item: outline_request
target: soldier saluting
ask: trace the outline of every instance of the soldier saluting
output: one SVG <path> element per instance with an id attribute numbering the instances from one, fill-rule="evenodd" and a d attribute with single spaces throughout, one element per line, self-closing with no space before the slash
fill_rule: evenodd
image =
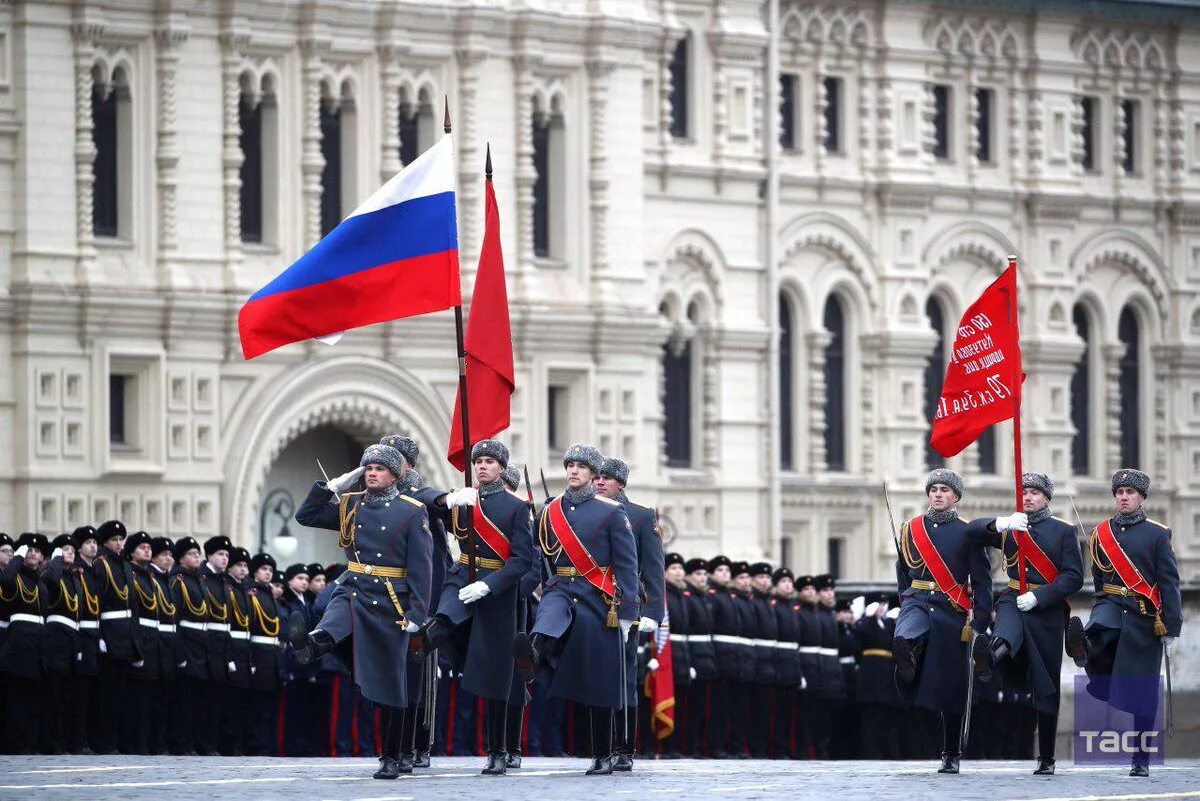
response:
<path id="1" fill-rule="evenodd" d="M 1067 633 L 1067 652 L 1089 675 L 1088 693 L 1114 707 L 1132 714 L 1139 735 L 1153 729 L 1159 694 L 1158 677 L 1164 649 L 1169 657 L 1182 626 L 1179 571 L 1171 540 L 1171 531 L 1166 525 L 1147 518 L 1143 506 L 1151 488 L 1149 475 L 1134 469 L 1124 468 L 1114 473 L 1111 484 L 1118 514 L 1100 523 L 1090 536 L 1095 599 L 1086 631 L 1078 617 L 1071 617 Z M 1149 775 L 1149 753 L 1140 749 L 1133 756 L 1130 776 L 1145 777 Z"/>
<path id="2" fill-rule="evenodd" d="M 624 645 L 637 617 L 637 557 L 630 520 L 619 503 L 597 495 L 593 482 L 604 461 L 600 451 L 589 444 L 573 444 L 563 456 L 567 487 L 563 496 L 550 500 L 540 513 L 537 526 L 539 542 L 555 573 L 544 581 L 544 592 L 537 611 L 529 653 L 516 653 L 519 662 L 531 658 L 544 673 L 550 696 L 571 700 L 589 706 L 592 763 L 586 775 L 604 775 L 613 773 L 612 730 L 614 711 L 620 709 L 625 702 Z M 519 637 L 514 648 L 521 648 L 527 642 Z"/>
<path id="3" fill-rule="evenodd" d="M 1066 600 L 1082 586 L 1082 562 L 1073 524 L 1053 516 L 1049 504 L 1053 496 L 1053 482 L 1044 473 L 1023 473 L 1023 512 L 1005 517 L 976 519 L 968 526 L 968 535 L 973 541 L 1001 550 L 1008 576 L 1008 589 L 997 596 L 992 638 L 976 637 L 974 657 L 981 681 L 989 681 L 993 667 L 1009 672 L 1019 671 L 1019 684 L 1031 693 L 1038 716 L 1038 764 L 1035 775 L 1052 775 L 1055 770 L 1055 750 L 1060 694 L 1059 686 L 1065 624 L 1069 610 Z M 1026 591 L 1021 593 L 1018 537 L 1024 540 Z"/>
<path id="4" fill-rule="evenodd" d="M 408 467 L 403 454 L 391 445 L 375 444 L 366 447 L 358 468 L 325 483 L 316 482 L 295 516 L 300 524 L 337 531 L 348 562 L 348 569 L 337 581 L 324 614 L 315 629 L 305 635 L 302 628 L 288 632 L 300 660 L 311 662 L 348 640 L 352 650 L 354 678 L 364 697 L 384 708 L 384 752 L 375 779 L 393 779 L 412 770 L 411 760 L 400 764 L 400 739 L 410 704 L 407 675 L 409 635 L 425 622 L 430 599 L 433 546 L 425 504 L 400 492 L 397 483 Z M 335 496 L 363 478 L 367 491 Z"/>
<path id="5" fill-rule="evenodd" d="M 971 627 L 978 633 L 986 632 L 992 616 L 990 566 L 983 546 L 972 542 L 967 535 L 967 521 L 959 517 L 956 506 L 963 493 L 963 480 L 950 469 L 932 470 L 924 486 L 930 505 L 927 512 L 901 525 L 897 573 L 901 604 L 892 648 L 900 694 L 916 706 L 940 712 L 943 726 L 943 748 L 939 773 L 959 773 L 959 740 L 967 693 L 965 666 Z M 968 627 L 968 611 L 972 616 Z"/>
<path id="6" fill-rule="evenodd" d="M 474 444 L 471 454 L 478 500 L 465 495 L 466 502 L 453 508 L 452 523 L 456 538 L 475 537 L 474 549 L 466 548 L 448 574 L 441 588 L 438 610 L 425 631 L 432 648 L 441 649 L 448 645 L 462 673 L 462 688 L 487 700 L 486 725 L 488 761 L 483 775 L 504 775 L 507 761 L 506 720 L 514 671 L 513 643 L 517 633 L 517 604 L 519 584 L 531 565 L 533 548 L 528 503 L 506 488 L 500 474 L 508 466 L 509 449 L 497 440 L 484 440 Z M 468 575 L 473 552 L 477 581 Z M 472 514 L 473 527 L 461 518 Z"/>

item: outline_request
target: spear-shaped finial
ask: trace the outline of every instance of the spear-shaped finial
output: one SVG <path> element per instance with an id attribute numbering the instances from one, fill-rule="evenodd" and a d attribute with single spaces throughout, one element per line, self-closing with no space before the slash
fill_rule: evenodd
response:
<path id="1" fill-rule="evenodd" d="M 444 98 L 444 134 L 451 134 L 451 120 L 449 111 L 448 96 L 447 94 Z"/>
<path id="2" fill-rule="evenodd" d="M 489 183 L 492 179 L 493 171 L 490 150 L 490 142 L 488 142 L 486 148 L 485 174 L 485 178 Z"/>

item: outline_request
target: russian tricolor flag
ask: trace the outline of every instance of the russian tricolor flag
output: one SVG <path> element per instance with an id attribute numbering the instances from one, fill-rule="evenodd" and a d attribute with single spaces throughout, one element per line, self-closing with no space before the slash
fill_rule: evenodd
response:
<path id="1" fill-rule="evenodd" d="M 327 337 L 350 329 L 461 305 L 458 259 L 453 148 L 451 135 L 447 135 L 395 176 L 296 262 L 251 297 L 239 312 L 238 325 L 244 357 L 250 359 L 284 345 L 313 338 Z"/>

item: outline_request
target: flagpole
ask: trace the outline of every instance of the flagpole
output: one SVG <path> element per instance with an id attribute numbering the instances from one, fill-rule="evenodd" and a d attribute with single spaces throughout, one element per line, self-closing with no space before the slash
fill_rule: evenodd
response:
<path id="1" fill-rule="evenodd" d="M 1018 511 L 1023 511 L 1023 485 L 1021 415 L 1022 378 L 1021 371 L 1017 370 L 1013 380 L 1015 388 L 1013 392 L 1014 413 L 1013 418 L 1013 429 L 1016 507 Z M 1014 292 L 1008 295 L 1009 316 L 1016 334 L 1018 353 L 1020 349 L 1018 315 L 1018 305 L 1015 298 L 1016 286 L 1017 256 L 1008 255 L 1008 265 L 1014 272 Z M 1022 532 L 1016 532 L 1019 585 L 1021 595 L 1027 592 L 1027 567 Z"/>
<path id="2" fill-rule="evenodd" d="M 463 466 L 464 485 L 469 488 L 473 484 L 470 473 L 470 454 L 472 446 L 469 429 L 469 415 L 463 315 L 461 301 L 454 307 L 459 379 L 459 391 L 461 418 L 461 429 L 463 444 Z M 472 512 L 468 517 L 469 522 L 466 529 L 467 578 L 469 582 L 476 582 L 476 546 Z M 452 129 L 447 96 L 444 108 L 444 133 L 450 136 Z M 456 258 L 459 262 L 458 271 L 461 278 L 461 261 L 456 248 Z M 490 180 L 490 149 L 489 149 L 488 172 L 488 180 Z"/>

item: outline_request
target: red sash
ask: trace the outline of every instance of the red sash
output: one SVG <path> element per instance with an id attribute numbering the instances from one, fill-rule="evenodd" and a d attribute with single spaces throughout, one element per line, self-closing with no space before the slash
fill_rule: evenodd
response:
<path id="1" fill-rule="evenodd" d="M 1157 585 L 1151 587 L 1143 577 L 1116 540 L 1109 520 L 1104 520 L 1097 526 L 1096 531 L 1100 546 L 1109 560 L 1114 570 L 1128 589 L 1149 600 L 1157 614 L 1161 606 L 1161 592 Z"/>
<path id="2" fill-rule="evenodd" d="M 551 528 L 567 556 L 579 574 L 603 594 L 610 598 L 615 597 L 617 588 L 611 570 L 607 571 L 601 569 L 587 550 L 582 544 L 571 527 L 563 511 L 561 498 L 556 498 L 547 505 Z"/>
<path id="3" fill-rule="evenodd" d="M 913 541 L 926 566 L 940 590 L 964 611 L 971 608 L 971 602 L 965 587 L 957 583 L 941 556 L 931 541 L 926 531 L 923 516 L 918 516 L 910 521 L 910 529 Z"/>
<path id="4" fill-rule="evenodd" d="M 511 543 L 499 529 L 485 514 L 482 509 L 482 504 L 477 502 L 473 507 L 473 520 L 475 530 L 486 545 L 499 556 L 500 560 L 507 561 L 511 555 Z"/>
<path id="5" fill-rule="evenodd" d="M 1029 533 L 1018 530 L 1014 532 L 1019 552 L 1023 552 L 1024 556 L 1043 578 L 1046 583 L 1052 583 L 1058 576 L 1058 571 L 1053 563 L 1040 547 Z"/>

